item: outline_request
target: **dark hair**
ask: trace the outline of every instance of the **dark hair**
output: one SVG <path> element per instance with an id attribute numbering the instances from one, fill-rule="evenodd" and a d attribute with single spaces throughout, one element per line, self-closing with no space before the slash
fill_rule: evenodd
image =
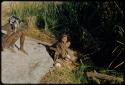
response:
<path id="1" fill-rule="evenodd" d="M 17 20 L 19 23 L 22 21 L 19 19 L 20 18 L 14 15 L 11 15 L 8 20 L 10 24 L 10 21 L 12 21 L 11 23 L 15 23 Z M 13 21 L 12 20 L 13 20 Z"/>
<path id="2" fill-rule="evenodd" d="M 70 41 L 70 38 L 68 34 L 62 34 L 58 39 L 59 42 L 61 42 L 63 37 L 67 37 L 67 41 Z"/>

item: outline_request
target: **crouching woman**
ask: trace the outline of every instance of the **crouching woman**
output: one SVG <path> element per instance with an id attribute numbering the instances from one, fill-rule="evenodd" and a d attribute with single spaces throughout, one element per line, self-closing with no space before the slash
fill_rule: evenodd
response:
<path id="1" fill-rule="evenodd" d="M 69 49 L 70 45 L 71 45 L 70 38 L 68 35 L 64 34 L 63 34 L 54 45 L 52 45 L 50 49 L 55 51 L 54 56 L 54 62 L 56 62 L 56 60 L 61 59 L 69 60 L 74 61 L 75 59 L 74 55 L 71 49 Z"/>

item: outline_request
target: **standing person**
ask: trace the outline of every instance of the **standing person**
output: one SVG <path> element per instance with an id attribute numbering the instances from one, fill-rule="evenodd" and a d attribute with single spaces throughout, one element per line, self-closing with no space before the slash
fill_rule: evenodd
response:
<path id="1" fill-rule="evenodd" d="M 9 32 L 8 30 L 6 36 L 5 34 L 5 39 L 4 39 L 2 44 L 3 48 L 9 48 L 13 46 L 14 44 L 15 46 L 15 42 L 20 38 L 20 46 L 19 50 L 20 50 L 25 53 L 26 53 L 23 47 L 24 47 L 25 34 L 20 26 L 20 19 L 17 17 L 13 15 L 11 16 L 10 16 L 8 21 L 10 22 L 7 24 L 10 24 L 9 28 Z M 4 29 L 4 26 L 3 27 Z"/>

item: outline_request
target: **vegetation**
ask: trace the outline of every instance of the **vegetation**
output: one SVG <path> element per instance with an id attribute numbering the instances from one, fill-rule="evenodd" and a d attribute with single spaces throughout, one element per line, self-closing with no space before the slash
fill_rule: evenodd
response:
<path id="1" fill-rule="evenodd" d="M 80 85 L 80 81 L 75 77 L 75 73 L 72 71 L 75 70 L 75 66 L 71 65 L 71 64 L 64 61 L 63 66 L 64 67 L 59 68 L 55 68 L 55 69 L 47 73 L 44 77 L 45 78 L 42 78 L 41 82 L 44 83 L 51 84 L 49 83 L 54 84 L 68 84 L 66 83 L 71 84 L 75 84 L 73 83 L 78 84 L 79 83 Z"/>
<path id="2" fill-rule="evenodd" d="M 29 4 L 26 4 L 30 2 L 23 2 L 19 3 L 22 5 L 14 5 L 13 4 L 11 13 L 12 13 L 20 17 L 20 19 L 26 23 L 27 27 L 26 32 L 28 36 L 31 36 L 36 38 L 42 40 L 49 42 L 53 42 L 60 34 L 65 33 L 69 34 L 71 37 L 71 48 L 77 51 L 78 55 L 78 62 L 80 66 L 77 68 L 75 72 L 71 72 L 71 75 L 69 72 L 72 70 L 65 71 L 66 68 L 62 68 L 62 70 L 58 70 L 54 72 L 52 77 L 50 77 L 52 80 L 53 76 L 57 77 L 56 74 L 57 74 L 59 78 L 63 74 L 67 75 L 62 77 L 64 77 L 64 78 L 57 82 L 68 83 L 80 83 L 87 84 L 92 82 L 89 82 L 84 74 L 87 71 L 96 69 L 98 71 L 102 73 L 108 74 L 112 74 L 116 76 L 120 76 L 123 77 L 123 67 L 124 61 L 122 60 L 125 60 L 123 56 L 124 48 L 124 25 L 123 21 L 124 17 L 123 6 L 123 2 L 117 1 L 107 1 L 103 2 L 95 1 L 73 2 L 75 1 L 69 2 L 46 2 L 42 1 L 44 2 L 33 2 Z M 73 79 L 65 81 L 66 77 L 70 79 L 70 78 L 74 78 Z M 82 63 L 80 62 L 84 62 L 84 64 Z M 70 74 L 65 74 L 66 73 Z M 74 80 L 75 77 L 75 82 Z"/>

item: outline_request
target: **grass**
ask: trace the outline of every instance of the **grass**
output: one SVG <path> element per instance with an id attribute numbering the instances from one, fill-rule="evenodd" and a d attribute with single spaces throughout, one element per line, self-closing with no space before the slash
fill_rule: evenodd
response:
<path id="1" fill-rule="evenodd" d="M 26 35 L 33 38 L 38 39 L 38 40 L 50 43 L 53 43 L 55 41 L 55 37 L 53 37 L 53 36 L 49 34 L 50 33 L 43 30 L 44 31 L 40 31 L 35 29 L 31 29 L 26 31 Z"/>
<path id="2" fill-rule="evenodd" d="M 93 84 L 94 82 L 93 81 L 88 79 L 86 76 L 86 72 L 94 71 L 95 70 L 99 73 L 108 75 L 113 76 L 117 78 L 118 79 L 114 81 L 110 81 L 103 79 L 105 80 L 102 80 L 100 79 L 101 84 L 119 84 L 123 83 L 123 73 L 120 73 L 114 70 L 106 68 L 98 67 L 90 65 L 88 65 L 81 63 L 83 64 L 79 64 L 81 65 L 77 68 L 79 69 L 76 69 L 76 76 L 80 81 L 82 84 Z"/>
<path id="3" fill-rule="evenodd" d="M 61 68 L 57 68 L 53 70 L 52 71 L 47 73 L 44 77 L 44 79 L 43 77 L 41 81 L 42 83 L 51 84 L 76 84 L 80 83 L 79 80 L 76 79 L 75 74 L 73 71 L 75 68 L 75 66 L 74 66 L 69 63 L 64 62 L 62 67 Z"/>

